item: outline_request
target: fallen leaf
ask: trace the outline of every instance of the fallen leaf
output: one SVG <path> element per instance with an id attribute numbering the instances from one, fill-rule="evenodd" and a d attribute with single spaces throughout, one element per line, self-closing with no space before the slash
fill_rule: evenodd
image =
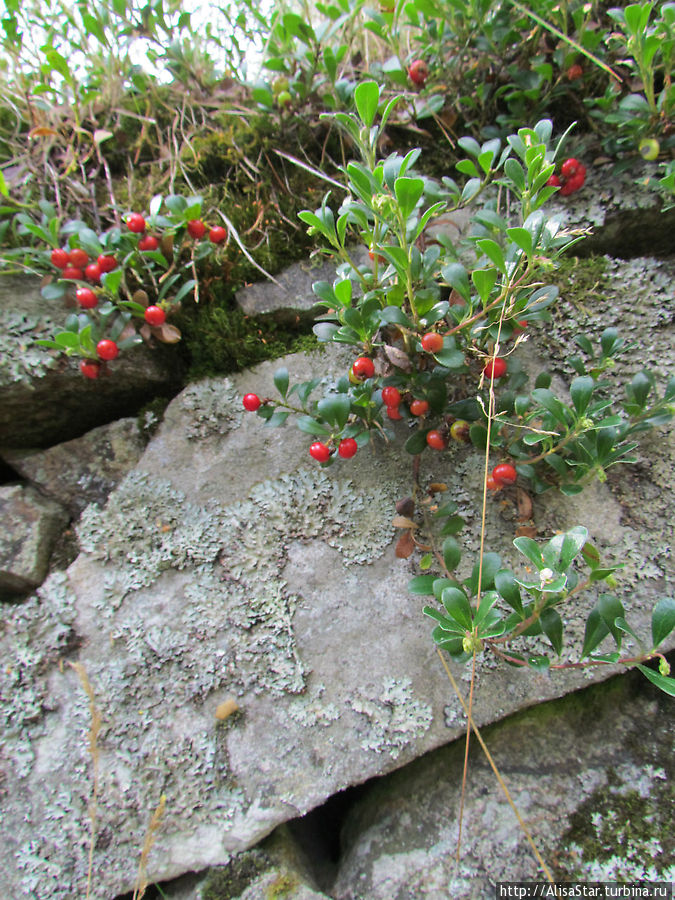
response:
<path id="1" fill-rule="evenodd" d="M 405 531 L 400 537 L 397 542 L 395 550 L 395 554 L 397 558 L 406 559 L 410 557 L 414 551 L 415 545 L 412 535 L 410 531 Z"/>
<path id="2" fill-rule="evenodd" d="M 409 518 L 414 514 L 415 508 L 415 503 L 411 497 L 404 497 L 395 504 L 396 511 L 399 515 L 408 517 Z"/>
<path id="3" fill-rule="evenodd" d="M 412 520 L 406 517 L 402 516 L 395 516 L 392 522 L 393 527 L 397 528 L 408 529 L 416 529 L 420 526 Z"/>
<path id="4" fill-rule="evenodd" d="M 387 344 L 384 347 L 384 351 L 391 364 L 404 371 L 409 372 L 412 370 L 412 364 L 410 359 L 404 351 Z"/>
<path id="5" fill-rule="evenodd" d="M 37 126 L 29 131 L 28 136 L 29 138 L 42 137 L 58 137 L 58 131 L 50 127 L 46 126 Z"/>
<path id="6" fill-rule="evenodd" d="M 517 490 L 518 518 L 519 522 L 526 522 L 532 518 L 533 508 L 532 501 L 528 493 L 520 487 Z"/>
<path id="7" fill-rule="evenodd" d="M 147 307 L 149 303 L 149 298 L 147 294 L 144 290 L 140 289 L 134 292 L 132 299 L 134 302 Z"/>
<path id="8" fill-rule="evenodd" d="M 239 710 L 237 702 L 231 698 L 219 704 L 216 708 L 215 715 L 216 719 L 223 721 Z"/>
<path id="9" fill-rule="evenodd" d="M 180 330 L 175 326 L 165 322 L 162 325 L 153 327 L 152 332 L 153 336 L 162 342 L 171 344 L 179 342 L 182 336 Z"/>
<path id="10" fill-rule="evenodd" d="M 430 484 L 428 489 L 429 493 L 443 493 L 447 491 L 449 487 L 444 483 L 440 483 L 434 482 Z"/>
<path id="11" fill-rule="evenodd" d="M 515 533 L 516 537 L 525 536 L 532 538 L 536 538 L 538 533 L 537 529 L 535 527 L 522 525 L 517 528 Z"/>

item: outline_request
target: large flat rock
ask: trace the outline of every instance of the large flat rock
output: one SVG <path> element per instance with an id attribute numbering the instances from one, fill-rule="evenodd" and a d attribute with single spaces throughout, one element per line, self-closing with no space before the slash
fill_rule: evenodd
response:
<path id="1" fill-rule="evenodd" d="M 395 557 L 394 503 L 410 492 L 411 460 L 401 451 L 405 425 L 392 446 L 361 450 L 355 458 L 322 471 L 306 454 L 311 439 L 293 428 L 272 429 L 242 409 L 240 397 L 246 390 L 272 397 L 273 362 L 250 373 L 191 385 L 170 404 L 162 426 L 133 471 L 122 481 L 103 508 L 89 506 L 78 530 L 82 553 L 65 575 L 52 576 L 28 605 L 5 613 L 1 693 L 11 725 L 1 739 L 5 789 L 2 862 L 7 889 L 13 897 L 65 898 L 83 893 L 86 877 L 93 764 L 88 745 L 89 701 L 76 672 L 58 661 L 76 646 L 103 720 L 97 744 L 98 786 L 94 897 L 103 900 L 134 887 L 135 861 L 152 811 L 165 793 L 168 810 L 149 859 L 149 878 L 158 881 L 227 862 L 233 852 L 250 847 L 282 822 L 312 809 L 338 790 L 392 770 L 463 733 L 463 718 L 430 639 L 430 623 L 421 613 L 422 599 L 408 594 L 406 586 L 417 565 Z M 638 631 L 648 632 L 649 610 L 674 571 L 668 543 L 674 510 L 672 492 L 638 470 L 572 498 L 545 496 L 534 512 L 542 536 L 582 523 L 608 558 L 627 562 L 618 590 Z M 475 715 L 479 724 L 497 720 L 518 709 L 575 689 L 612 671 L 542 675 L 479 660 Z M 470 448 L 458 445 L 445 455 L 423 455 L 421 482 L 443 480 L 467 521 L 461 576 L 467 575 L 478 550 L 482 461 Z M 488 506 L 489 547 L 513 565 L 514 508 L 500 497 Z M 346 372 L 350 359 L 343 351 L 287 358 L 292 383 L 325 371 Z M 641 489 L 641 477 L 653 492 L 654 516 L 649 532 L 631 524 L 620 501 Z M 591 595 L 571 614 L 572 652 L 579 647 Z M 654 465 L 673 468 L 671 437 L 654 442 Z M 455 670 L 466 690 L 468 672 Z"/>

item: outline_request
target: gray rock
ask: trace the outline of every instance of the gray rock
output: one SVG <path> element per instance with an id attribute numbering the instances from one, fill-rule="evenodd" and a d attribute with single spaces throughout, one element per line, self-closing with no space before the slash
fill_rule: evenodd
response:
<path id="1" fill-rule="evenodd" d="M 41 584 L 47 573 L 50 556 L 55 543 L 68 520 L 68 515 L 61 505 L 45 497 L 29 486 L 16 484 L 0 486 L 0 519 L 2 526 L 0 533 L 0 600 L 27 594 Z"/>
<path id="2" fill-rule="evenodd" d="M 136 420 L 131 417 L 92 430 L 83 436 L 42 451 L 6 451 L 2 455 L 15 471 L 54 498 L 69 510 L 72 516 L 77 517 L 89 503 L 103 504 L 111 491 L 126 473 L 136 465 L 146 444 L 139 432 Z"/>
<path id="3" fill-rule="evenodd" d="M 174 348 L 160 347 L 152 350 L 140 345 L 109 365 L 109 373 L 92 382 L 82 376 L 76 360 L 61 357 L 35 344 L 36 339 L 52 337 L 59 326 L 63 326 L 67 311 L 61 303 L 47 302 L 39 294 L 39 282 L 29 277 L 0 278 L 0 448 L 28 448 L 43 447 L 75 437 L 94 427 L 135 412 L 146 402 L 159 394 L 170 395 L 179 387 L 181 376 L 181 364 Z"/>
<path id="4" fill-rule="evenodd" d="M 673 748 L 675 737 L 671 712 L 672 700 L 632 674 L 520 713 L 482 731 L 482 736 L 551 875 L 559 881 L 671 881 L 675 875 L 675 844 L 673 840 Z M 336 900 L 470 900 L 493 900 L 497 881 L 544 880 L 544 874 L 474 735 L 461 826 L 460 860 L 456 858 L 465 741 L 460 740 L 417 761 L 368 788 L 347 817 L 342 833 L 344 853 L 331 895 Z"/>
<path id="5" fill-rule="evenodd" d="M 317 305 L 318 299 L 312 290 L 312 284 L 319 281 L 333 282 L 336 277 L 336 262 L 319 256 L 313 260 L 297 263 L 292 265 L 276 276 L 276 283 L 265 281 L 248 285 L 237 292 L 236 301 L 244 312 L 250 315 L 269 314 L 282 321 L 296 322 L 299 318 L 311 321 L 322 311 Z M 358 266 L 366 264 L 369 260 L 365 247 L 360 246 L 352 250 L 352 263 Z M 359 293 L 355 284 L 354 295 Z"/>
<path id="6" fill-rule="evenodd" d="M 86 877 L 92 761 L 88 747 L 89 701 L 75 673 L 26 654 L 35 633 L 73 628 L 103 722 L 98 741 L 97 885 L 91 897 L 106 898 L 133 887 L 133 860 L 161 793 L 167 794 L 167 814 L 147 866 L 152 881 L 227 862 L 232 854 L 252 846 L 282 822 L 308 811 L 342 788 L 391 771 L 463 732 L 460 704 L 451 697 L 417 599 L 405 587 L 417 566 L 394 558 L 393 504 L 410 490 L 410 462 L 397 445 L 362 452 L 324 472 L 306 455 L 310 438 L 292 428 L 276 431 L 242 409 L 240 398 L 246 390 L 271 397 L 274 362 L 250 372 L 190 386 L 170 404 L 163 423 L 135 469 L 117 487 L 104 508 L 88 506 L 78 528 L 82 552 L 63 582 L 48 581 L 38 603 L 23 611 L 20 629 L 9 619 L 0 651 L 30 700 L 28 716 L 20 697 L 11 700 L 24 727 L 1 738 L 6 761 L 3 864 L 7 886 L 18 900 L 32 892 L 48 900 L 81 894 Z M 584 521 L 602 552 L 630 562 L 619 591 L 639 632 L 648 632 L 649 609 L 673 570 L 667 549 L 674 499 L 669 490 L 657 495 L 659 528 L 645 538 L 622 519 L 623 509 L 606 484 L 595 486 Z M 516 671 L 487 659 L 479 659 L 475 716 L 481 724 L 606 676 L 611 670 L 546 675 Z M 459 445 L 444 456 L 422 457 L 421 484 L 442 479 L 467 520 L 461 578 L 467 575 L 480 542 L 477 500 L 482 485 L 482 459 Z M 325 370 L 346 372 L 350 357 L 339 351 L 287 358 L 292 383 Z M 489 545 L 516 566 L 510 510 L 495 502 L 488 507 Z M 578 524 L 578 498 L 561 498 L 550 514 L 537 509 L 547 533 Z M 570 615 L 573 655 L 579 648 L 589 599 Z M 662 441 L 656 453 L 672 466 L 672 441 Z M 469 672 L 454 668 L 465 689 Z M 58 867 L 59 880 L 49 877 L 50 866 Z"/>

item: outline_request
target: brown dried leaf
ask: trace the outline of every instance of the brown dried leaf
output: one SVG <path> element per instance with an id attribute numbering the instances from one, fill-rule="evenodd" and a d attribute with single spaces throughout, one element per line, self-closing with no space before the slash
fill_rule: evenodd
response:
<path id="1" fill-rule="evenodd" d="M 533 507 L 532 501 L 528 493 L 518 486 L 517 491 L 518 519 L 521 523 L 532 519 Z"/>
<path id="2" fill-rule="evenodd" d="M 217 720 L 224 721 L 239 710 L 238 702 L 232 698 L 230 698 L 216 706 L 215 716 Z"/>
<path id="3" fill-rule="evenodd" d="M 58 137 L 58 131 L 53 128 L 46 126 L 37 126 L 29 131 L 28 136 L 29 138 L 44 137 Z"/>
<path id="4" fill-rule="evenodd" d="M 165 322 L 161 325 L 152 328 L 152 335 L 158 340 L 162 342 L 171 344 L 179 342 L 181 339 L 181 331 L 175 326 Z"/>
<path id="5" fill-rule="evenodd" d="M 129 338 L 134 336 L 136 334 L 136 330 L 135 326 L 131 320 L 125 326 L 118 338 L 118 342 L 121 342 Z"/>
<path id="6" fill-rule="evenodd" d="M 406 372 L 410 372 L 412 369 L 412 364 L 410 359 L 404 351 L 390 345 L 384 345 L 384 352 L 391 363 L 396 367 Z"/>
<path id="7" fill-rule="evenodd" d="M 410 557 L 414 551 L 415 545 L 413 538 L 410 531 L 405 531 L 400 537 L 397 542 L 395 550 L 395 554 L 397 558 L 406 559 Z"/>
<path id="8" fill-rule="evenodd" d="M 405 497 L 398 501 L 395 506 L 397 514 L 410 518 L 414 514 L 415 508 L 415 501 L 410 497 Z"/>
<path id="9" fill-rule="evenodd" d="M 515 535 L 518 537 L 522 536 L 526 536 L 532 538 L 536 538 L 538 533 L 537 529 L 533 526 L 520 525 L 516 530 Z"/>
<path id="10" fill-rule="evenodd" d="M 443 493 L 447 491 L 448 487 L 446 483 L 433 482 L 429 486 L 428 491 L 431 493 Z"/>
<path id="11" fill-rule="evenodd" d="M 416 529 L 420 526 L 411 519 L 403 516 L 395 516 L 392 522 L 393 527 L 397 528 L 408 529 Z"/>
<path id="12" fill-rule="evenodd" d="M 464 305 L 466 301 L 464 299 L 458 291 L 453 288 L 448 301 L 450 306 L 457 305 Z"/>
<path id="13" fill-rule="evenodd" d="M 146 292 L 142 289 L 138 289 L 133 293 L 132 300 L 137 303 L 146 307 L 149 305 L 149 298 Z"/>

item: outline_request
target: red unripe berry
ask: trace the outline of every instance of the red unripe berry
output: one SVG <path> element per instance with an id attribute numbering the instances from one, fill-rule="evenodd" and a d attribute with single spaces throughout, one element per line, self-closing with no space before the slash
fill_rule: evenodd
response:
<path id="1" fill-rule="evenodd" d="M 75 248 L 68 253 L 68 258 L 71 265 L 78 268 L 84 268 L 87 264 L 89 260 L 88 254 L 82 248 Z"/>
<path id="2" fill-rule="evenodd" d="M 352 368 L 352 372 L 356 379 L 363 380 L 371 377 L 374 375 L 375 369 L 373 361 L 367 357 L 359 357 L 354 362 Z"/>
<path id="3" fill-rule="evenodd" d="M 492 476 L 496 483 L 502 485 L 506 484 L 510 485 L 515 483 L 517 479 L 517 473 L 514 466 L 508 463 L 501 463 L 494 467 L 492 471 Z"/>
<path id="4" fill-rule="evenodd" d="M 493 360 L 488 360 L 483 371 L 486 377 L 497 379 L 503 377 L 507 371 L 507 360 L 497 357 Z"/>
<path id="5" fill-rule="evenodd" d="M 338 453 L 341 458 L 348 459 L 353 457 L 356 453 L 358 449 L 358 444 L 354 438 L 346 438 L 341 440 L 338 449 Z"/>
<path id="6" fill-rule="evenodd" d="M 70 265 L 62 270 L 62 276 L 64 279 L 75 280 L 84 280 L 84 274 L 83 269 Z"/>
<path id="7" fill-rule="evenodd" d="M 547 186 L 561 187 L 562 183 L 558 175 L 552 174 L 549 178 L 546 183 Z"/>
<path id="8" fill-rule="evenodd" d="M 254 412 L 261 406 L 261 401 L 259 397 L 254 393 L 249 393 L 243 396 L 242 402 L 244 407 L 247 411 Z"/>
<path id="9" fill-rule="evenodd" d="M 89 288 L 79 288 L 76 292 L 76 298 L 79 305 L 82 309 L 91 309 L 97 306 L 98 302 L 98 299 L 94 291 Z"/>
<path id="10" fill-rule="evenodd" d="M 469 434 L 470 426 L 466 420 L 458 419 L 450 426 L 450 434 L 453 439 L 462 442 L 468 442 L 470 438 Z"/>
<path id="11" fill-rule="evenodd" d="M 318 441 L 311 444 L 309 452 L 312 457 L 319 462 L 324 463 L 330 458 L 330 450 L 328 446 L 321 442 Z"/>
<path id="12" fill-rule="evenodd" d="M 443 339 L 441 335 L 435 332 L 431 332 L 423 335 L 421 342 L 422 346 L 425 351 L 433 354 L 439 352 L 443 346 Z"/>
<path id="13" fill-rule="evenodd" d="M 134 233 L 139 234 L 143 233 L 146 228 L 146 222 L 143 216 L 139 213 L 131 213 L 126 220 L 126 224 L 129 230 Z"/>
<path id="14" fill-rule="evenodd" d="M 109 339 L 104 339 L 99 341 L 96 348 L 99 358 L 108 361 L 113 360 L 119 355 L 119 349 L 116 343 Z"/>
<path id="15" fill-rule="evenodd" d="M 408 68 L 408 76 L 413 83 L 418 86 L 423 86 L 427 79 L 429 72 L 427 64 L 422 59 L 415 59 Z"/>
<path id="16" fill-rule="evenodd" d="M 102 254 L 97 257 L 97 262 L 102 273 L 107 273 L 113 271 L 118 265 L 117 259 L 114 256 Z"/>
<path id="17" fill-rule="evenodd" d="M 54 266 L 63 270 L 69 263 L 69 252 L 61 248 L 57 248 L 51 251 L 51 261 Z"/>
<path id="18" fill-rule="evenodd" d="M 158 249 L 159 245 L 157 238 L 152 235 L 146 235 L 138 241 L 138 249 L 142 251 L 154 251 Z"/>
<path id="19" fill-rule="evenodd" d="M 403 417 L 400 412 L 398 405 L 388 405 L 386 408 L 387 414 L 390 419 L 395 421 L 403 419 Z"/>
<path id="20" fill-rule="evenodd" d="M 200 220 L 190 220 L 187 224 L 187 230 L 191 237 L 195 239 L 201 239 L 204 235 L 206 231 L 206 225 Z"/>
<path id="21" fill-rule="evenodd" d="M 583 70 L 580 64 L 572 64 L 567 70 L 566 74 L 568 79 L 571 81 L 577 80 L 583 76 Z"/>
<path id="22" fill-rule="evenodd" d="M 575 158 L 568 158 L 562 163 L 561 168 L 561 173 L 564 178 L 568 178 L 574 175 L 577 171 L 579 164 L 578 160 Z"/>
<path id="23" fill-rule="evenodd" d="M 438 450 L 443 450 L 446 446 L 446 441 L 440 431 L 436 430 L 431 430 L 426 436 L 426 441 L 429 447 Z"/>
<path id="24" fill-rule="evenodd" d="M 145 321 L 152 326 L 160 326 L 166 321 L 166 313 L 160 306 L 150 306 L 145 309 L 144 315 Z"/>
<path id="25" fill-rule="evenodd" d="M 215 226 L 210 229 L 209 234 L 209 239 L 211 243 L 218 244 L 224 242 L 227 236 L 227 232 L 225 228 L 221 226 Z"/>
<path id="26" fill-rule="evenodd" d="M 501 489 L 502 485 L 496 481 L 492 474 L 488 474 L 486 478 L 486 483 L 487 489 L 492 491 L 496 491 Z"/>
<path id="27" fill-rule="evenodd" d="M 90 379 L 97 379 L 100 373 L 100 363 L 97 361 L 83 359 L 80 363 L 80 370 L 83 376 Z"/>
<path id="28" fill-rule="evenodd" d="M 417 416 L 422 416 L 428 412 L 429 408 L 429 404 L 426 400 L 418 399 L 414 399 L 410 405 L 410 411 L 412 415 Z"/>
<path id="29" fill-rule="evenodd" d="M 91 263 L 85 267 L 84 273 L 86 280 L 92 283 L 96 284 L 100 284 L 101 276 L 101 271 L 100 266 L 96 263 Z"/>
<path id="30" fill-rule="evenodd" d="M 401 395 L 399 390 L 393 386 L 387 386 L 382 389 L 382 400 L 386 406 L 398 406 L 401 401 Z"/>

